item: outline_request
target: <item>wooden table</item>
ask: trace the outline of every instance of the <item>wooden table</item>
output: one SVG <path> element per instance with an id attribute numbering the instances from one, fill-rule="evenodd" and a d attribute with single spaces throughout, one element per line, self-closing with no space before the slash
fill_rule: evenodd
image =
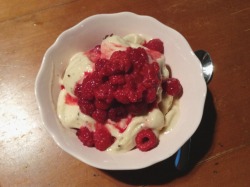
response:
<path id="1" fill-rule="evenodd" d="M 118 1 L 112 0 L 95 1 L 91 0 L 45 0 L 41 1 L 31 0 L 1 0 L 0 5 L 0 186 L 118 186 L 231 186 L 248 186 L 250 182 L 250 114 L 250 96 L 250 4 L 250 0 L 195 0 L 191 1 L 181 0 L 166 1 L 162 0 L 122 0 Z M 148 168 L 134 171 L 104 171 L 89 166 L 79 161 L 63 151 L 57 146 L 47 132 L 42 124 L 34 93 L 34 82 L 46 50 L 55 40 L 59 34 L 89 16 L 100 13 L 111 13 L 129 11 L 152 16 L 183 34 L 189 42 L 193 50 L 204 49 L 211 53 L 215 68 L 213 79 L 209 85 L 204 114 L 201 125 L 193 137 L 191 154 L 192 164 L 191 170 L 185 173 L 180 173 L 174 170 L 172 157 L 167 160 Z"/>

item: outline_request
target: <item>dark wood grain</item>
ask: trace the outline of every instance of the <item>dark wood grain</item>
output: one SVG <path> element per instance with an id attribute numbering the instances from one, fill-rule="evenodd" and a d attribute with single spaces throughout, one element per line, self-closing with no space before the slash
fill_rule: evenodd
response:
<path id="1" fill-rule="evenodd" d="M 250 2 L 246 0 L 206 0 L 195 0 L 191 1 L 183 0 L 168 1 L 160 0 L 153 1 L 149 0 L 120 0 L 119 2 L 112 0 L 95 1 L 91 0 L 58 0 L 54 1 L 48 0 L 40 1 L 28 0 L 24 1 L 16 0 L 1 0 L 0 5 L 0 119 L 0 186 L 112 186 L 223 186 L 248 186 L 250 182 L 249 174 L 250 136 L 250 96 L 250 75 L 250 51 Z M 193 50 L 204 49 L 211 54 L 215 67 L 214 76 L 208 87 L 208 93 L 202 122 L 192 139 L 192 169 L 185 173 L 177 173 L 172 166 L 172 158 L 145 169 L 134 171 L 102 171 L 89 166 L 73 158 L 58 147 L 43 127 L 34 95 L 34 82 L 46 49 L 53 43 L 59 34 L 89 16 L 100 13 L 110 13 L 128 11 L 152 16 L 182 33 L 189 43 Z"/>

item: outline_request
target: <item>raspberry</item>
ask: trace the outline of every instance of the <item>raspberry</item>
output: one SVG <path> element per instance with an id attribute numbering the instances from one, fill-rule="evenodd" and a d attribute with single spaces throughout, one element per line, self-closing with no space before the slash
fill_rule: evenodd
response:
<path id="1" fill-rule="evenodd" d="M 86 78 L 84 79 L 82 84 L 86 84 L 86 86 L 89 86 L 92 90 L 102 84 L 103 84 L 103 82 L 102 78 L 103 78 L 99 73 L 94 71 L 94 72 L 88 74 Z"/>
<path id="2" fill-rule="evenodd" d="M 105 110 L 109 108 L 110 106 L 111 105 L 104 100 L 100 100 L 96 99 L 94 102 L 96 108 L 99 109 Z"/>
<path id="3" fill-rule="evenodd" d="M 111 62 L 117 65 L 119 64 L 119 68 L 118 69 L 122 72 L 128 72 L 130 70 L 131 66 L 132 65 L 130 60 L 129 59 L 126 51 L 116 51 L 111 55 L 110 60 Z"/>
<path id="4" fill-rule="evenodd" d="M 122 89 L 118 89 L 114 92 L 114 96 L 117 101 L 123 104 L 128 104 L 129 102 L 129 100 L 126 92 L 124 92 L 126 91 Z"/>
<path id="5" fill-rule="evenodd" d="M 138 47 L 140 48 L 134 48 L 136 49 L 129 47 L 127 50 L 128 55 L 129 59 L 133 64 L 133 68 L 137 71 L 142 68 L 145 63 L 148 63 L 148 56 L 145 50 L 145 49 Z"/>
<path id="6" fill-rule="evenodd" d="M 77 130 L 76 134 L 80 140 L 83 144 L 84 145 L 89 147 L 93 147 L 94 145 L 94 143 L 93 132 L 92 132 L 86 127 L 81 127 L 81 128 Z"/>
<path id="7" fill-rule="evenodd" d="M 131 63 L 128 58 L 127 55 L 126 51 L 115 51 L 111 56 L 109 61 L 105 65 L 103 68 L 102 73 L 103 75 L 108 76 L 115 75 L 128 72 L 129 71 L 131 67 Z"/>
<path id="8" fill-rule="evenodd" d="M 142 82 L 145 87 L 148 88 L 155 87 L 155 86 L 160 84 L 159 71 L 159 66 L 157 62 L 154 62 L 146 66 L 144 66 L 143 70 L 144 78 L 143 82 Z"/>
<path id="9" fill-rule="evenodd" d="M 148 48 L 149 49 L 156 51 L 157 51 L 163 54 L 164 53 L 164 49 L 163 42 L 159 39 L 153 39 L 149 41 L 144 44 L 144 46 Z"/>
<path id="10" fill-rule="evenodd" d="M 110 84 L 107 82 L 106 82 L 95 89 L 94 95 L 96 99 L 104 100 L 108 103 L 111 103 L 114 97 L 113 95 L 114 89 L 111 84 Z"/>
<path id="11" fill-rule="evenodd" d="M 101 125 L 97 127 L 95 132 L 94 133 L 94 141 L 96 149 L 100 150 L 101 151 L 105 151 L 108 147 L 112 145 L 114 141 L 114 139 L 111 135 L 110 132 L 103 126 Z"/>
<path id="12" fill-rule="evenodd" d="M 138 93 L 137 90 L 132 90 L 132 89 L 128 91 L 127 92 L 127 96 L 130 102 L 133 103 L 139 102 L 142 100 L 142 96 L 139 91 Z"/>
<path id="13" fill-rule="evenodd" d="M 148 72 L 151 77 L 156 77 L 160 74 L 159 73 L 160 68 L 158 63 L 154 61 L 154 62 L 149 65 L 149 72 Z"/>
<path id="14" fill-rule="evenodd" d="M 158 145 L 159 141 L 158 139 L 152 130 L 153 129 L 144 129 L 142 130 L 137 134 L 135 139 L 137 148 L 142 151 L 144 151 L 142 152 L 148 151 L 154 148 Z"/>
<path id="15" fill-rule="evenodd" d="M 77 83 L 75 88 L 74 93 L 77 97 L 81 99 L 92 100 L 94 99 L 94 88 L 98 87 L 102 82 L 102 80 L 100 76 L 96 73 L 90 73 L 92 74 L 88 74 L 83 81 L 82 84 Z"/>
<path id="16" fill-rule="evenodd" d="M 121 85 L 125 84 L 125 77 L 122 75 L 113 75 L 109 77 L 109 82 L 113 85 Z"/>
<path id="17" fill-rule="evenodd" d="M 138 98 L 143 98 L 144 94 L 145 96 L 146 90 L 146 89 L 144 85 L 143 84 L 139 84 L 137 87 L 136 94 Z"/>
<path id="18" fill-rule="evenodd" d="M 147 103 L 145 102 L 137 102 L 135 103 L 131 103 L 127 105 L 126 104 L 127 110 L 128 112 L 129 110 L 129 113 L 136 116 L 136 115 L 140 115 L 145 113 L 147 110 Z"/>
<path id="19" fill-rule="evenodd" d="M 92 89 L 88 87 L 86 89 L 84 85 L 77 83 L 75 87 L 74 93 L 78 98 L 79 99 L 83 99 L 92 100 L 93 98 L 93 96 Z"/>
<path id="20" fill-rule="evenodd" d="M 78 102 L 78 104 L 82 113 L 86 114 L 91 116 L 92 114 L 95 110 L 96 109 L 94 104 L 90 101 L 89 100 L 79 99 Z"/>
<path id="21" fill-rule="evenodd" d="M 97 109 L 92 113 L 92 117 L 97 121 L 101 123 L 104 123 L 107 119 L 107 111 L 105 110 Z"/>
<path id="22" fill-rule="evenodd" d="M 125 81 L 126 83 L 123 88 L 129 90 L 135 90 L 137 86 L 137 84 L 139 84 L 142 80 L 143 77 L 139 75 L 141 74 L 137 73 L 137 76 L 136 73 L 132 73 L 130 74 L 126 74 L 125 77 Z"/>
<path id="23" fill-rule="evenodd" d="M 183 89 L 179 80 L 175 78 L 168 78 L 162 85 L 163 91 L 166 93 L 175 97 L 180 97 L 183 91 Z"/>
<path id="24" fill-rule="evenodd" d="M 149 103 L 153 103 L 156 99 L 156 88 L 151 88 L 147 90 L 146 93 L 146 102 Z"/>
<path id="25" fill-rule="evenodd" d="M 108 118 L 112 120 L 113 121 L 117 122 L 121 120 L 119 119 L 121 119 L 127 116 L 128 113 L 126 109 L 124 108 L 126 107 L 120 106 L 116 107 L 114 107 L 109 110 L 108 114 Z"/>
<path id="26" fill-rule="evenodd" d="M 100 71 L 103 69 L 107 62 L 108 64 L 109 60 L 105 59 L 98 59 L 95 63 L 95 71 L 99 72 Z"/>
<path id="27" fill-rule="evenodd" d="M 86 53 L 86 54 L 91 61 L 93 62 L 97 62 L 101 55 L 101 52 L 100 47 L 102 46 L 98 45 L 96 46 L 94 46 L 96 47 L 92 49 L 87 52 Z"/>

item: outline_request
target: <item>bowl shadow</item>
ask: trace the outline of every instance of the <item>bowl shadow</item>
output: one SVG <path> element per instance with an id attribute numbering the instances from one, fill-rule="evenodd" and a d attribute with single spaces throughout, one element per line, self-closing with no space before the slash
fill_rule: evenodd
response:
<path id="1" fill-rule="evenodd" d="M 123 170 L 119 171 L 107 170 L 101 170 L 105 173 L 115 179 L 127 184 L 132 185 L 156 185 L 165 184 L 170 182 L 178 178 L 186 175 L 192 171 L 197 163 L 202 159 L 209 150 L 213 142 L 213 138 L 215 125 L 216 121 L 216 111 L 214 105 L 213 98 L 211 92 L 208 90 L 205 103 L 203 116 L 200 124 L 198 128 L 192 137 L 190 155 L 190 166 L 184 171 L 180 171 L 175 168 L 174 163 L 175 158 L 176 154 L 165 160 L 161 162 L 155 164 L 149 167 L 137 170 Z"/>

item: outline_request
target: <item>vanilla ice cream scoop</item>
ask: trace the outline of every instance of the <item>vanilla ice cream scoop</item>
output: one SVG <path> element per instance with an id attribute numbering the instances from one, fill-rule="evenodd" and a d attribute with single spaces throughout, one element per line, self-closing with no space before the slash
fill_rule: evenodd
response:
<path id="1" fill-rule="evenodd" d="M 115 139 L 114 143 L 106 150 L 110 152 L 125 152 L 131 150 L 136 146 L 135 137 L 140 130 L 150 128 L 158 138 L 164 130 L 165 131 L 169 130 L 173 125 L 177 119 L 179 112 L 178 103 L 173 96 L 162 97 L 162 89 L 160 85 L 157 91 L 157 107 L 153 109 L 146 114 L 139 116 L 133 116 L 126 128 L 122 133 L 116 127 L 116 123 L 124 124 L 127 119 L 121 119 L 120 122 L 114 122 L 109 120 L 104 124 Z M 67 102 L 67 98 L 71 100 L 77 100 L 77 97 L 74 92 L 76 85 L 77 84 L 82 82 L 87 74 L 93 72 L 95 68 L 95 62 L 91 61 L 85 52 L 78 52 L 70 60 L 68 65 L 60 82 L 62 86 L 58 99 L 57 106 L 57 113 L 62 125 L 67 128 L 74 128 L 78 129 L 86 125 L 91 131 L 95 131 L 96 120 L 92 117 L 81 112 L 77 102 Z M 126 51 L 128 47 L 135 48 L 143 48 L 148 53 L 149 63 L 157 62 L 159 66 L 159 76 L 162 82 L 168 78 L 169 78 L 169 72 L 165 64 L 165 58 L 163 54 L 148 49 L 143 44 L 149 40 L 149 38 L 145 36 L 137 34 L 130 34 L 123 37 L 113 35 L 108 37 L 103 40 L 100 46 L 101 56 L 102 59 L 110 59 L 111 55 L 117 51 Z"/>

